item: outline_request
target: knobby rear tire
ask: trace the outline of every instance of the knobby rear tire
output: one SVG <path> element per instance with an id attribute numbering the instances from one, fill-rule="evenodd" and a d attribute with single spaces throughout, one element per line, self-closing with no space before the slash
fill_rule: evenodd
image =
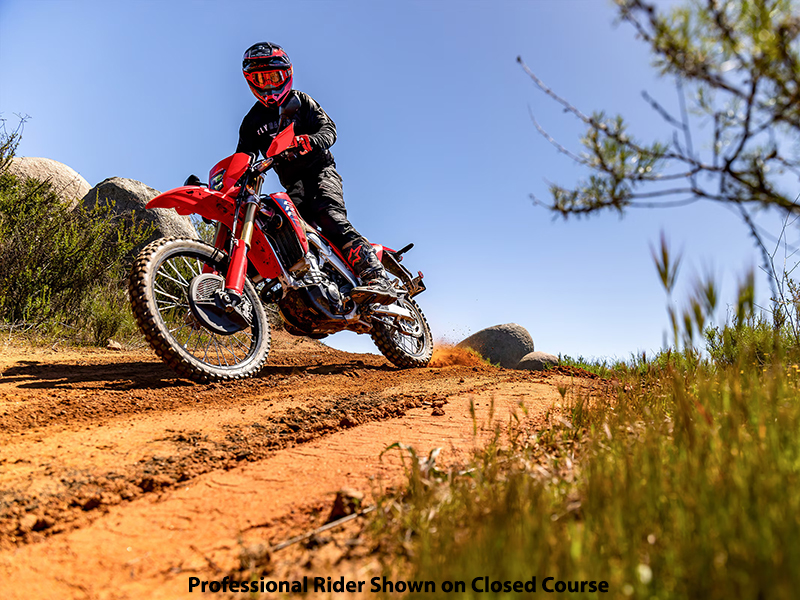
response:
<path id="1" fill-rule="evenodd" d="M 373 329 L 371 335 L 372 340 L 383 355 L 398 368 L 421 368 L 428 365 L 432 356 L 433 348 L 433 338 L 428 324 L 424 315 L 416 303 L 411 299 L 403 298 L 396 303 L 410 311 L 415 318 L 414 325 L 398 319 L 396 323 L 407 333 L 402 333 L 379 322 L 373 322 Z"/>
<path id="2" fill-rule="evenodd" d="M 192 277 L 199 275 L 203 265 L 210 265 L 219 270 L 223 270 L 226 256 L 211 246 L 197 240 L 174 238 L 162 238 L 151 243 L 142 250 L 134 262 L 129 280 L 129 291 L 133 312 L 140 329 L 155 352 L 179 375 L 197 382 L 210 382 L 240 379 L 254 376 L 262 369 L 268 357 L 271 339 L 270 328 L 266 312 L 252 283 L 246 279 L 243 294 L 252 306 L 252 325 L 231 336 L 222 336 L 202 327 L 192 315 L 188 303 L 188 288 Z"/>

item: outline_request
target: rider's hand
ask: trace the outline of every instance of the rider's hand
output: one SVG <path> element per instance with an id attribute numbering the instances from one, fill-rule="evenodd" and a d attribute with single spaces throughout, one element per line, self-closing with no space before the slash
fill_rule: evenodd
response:
<path id="1" fill-rule="evenodd" d="M 293 145 L 297 146 L 299 155 L 305 155 L 313 149 L 312 146 L 311 141 L 308 135 L 300 135 L 294 137 Z"/>

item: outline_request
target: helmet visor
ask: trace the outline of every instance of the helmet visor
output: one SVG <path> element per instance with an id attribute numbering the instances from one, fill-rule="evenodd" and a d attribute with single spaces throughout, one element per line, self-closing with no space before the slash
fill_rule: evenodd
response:
<path id="1" fill-rule="evenodd" d="M 291 69 L 276 69 L 276 70 L 245 72 L 245 76 L 248 82 L 253 86 L 261 90 L 266 90 L 278 88 L 285 83 L 292 73 Z"/>

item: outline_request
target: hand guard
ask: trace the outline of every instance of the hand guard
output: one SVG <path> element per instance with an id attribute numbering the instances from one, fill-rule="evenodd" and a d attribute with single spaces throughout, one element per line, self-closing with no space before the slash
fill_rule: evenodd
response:
<path id="1" fill-rule="evenodd" d="M 308 135 L 302 135 L 293 137 L 292 147 L 283 154 L 284 160 L 291 161 L 302 155 L 308 154 L 312 149 L 311 141 Z"/>
<path id="2" fill-rule="evenodd" d="M 298 147 L 298 153 L 303 156 L 313 150 L 312 146 L 311 141 L 308 135 L 300 135 L 294 137 L 293 144 Z"/>

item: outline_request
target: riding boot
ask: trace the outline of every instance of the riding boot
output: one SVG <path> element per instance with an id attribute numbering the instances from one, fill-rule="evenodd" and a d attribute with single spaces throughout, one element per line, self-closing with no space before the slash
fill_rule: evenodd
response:
<path id="1" fill-rule="evenodd" d="M 349 295 L 355 301 L 361 304 L 368 303 L 390 304 L 398 299 L 398 295 L 373 249 L 370 243 L 357 241 L 343 248 L 347 258 L 361 282 L 359 286 L 352 289 Z"/>

